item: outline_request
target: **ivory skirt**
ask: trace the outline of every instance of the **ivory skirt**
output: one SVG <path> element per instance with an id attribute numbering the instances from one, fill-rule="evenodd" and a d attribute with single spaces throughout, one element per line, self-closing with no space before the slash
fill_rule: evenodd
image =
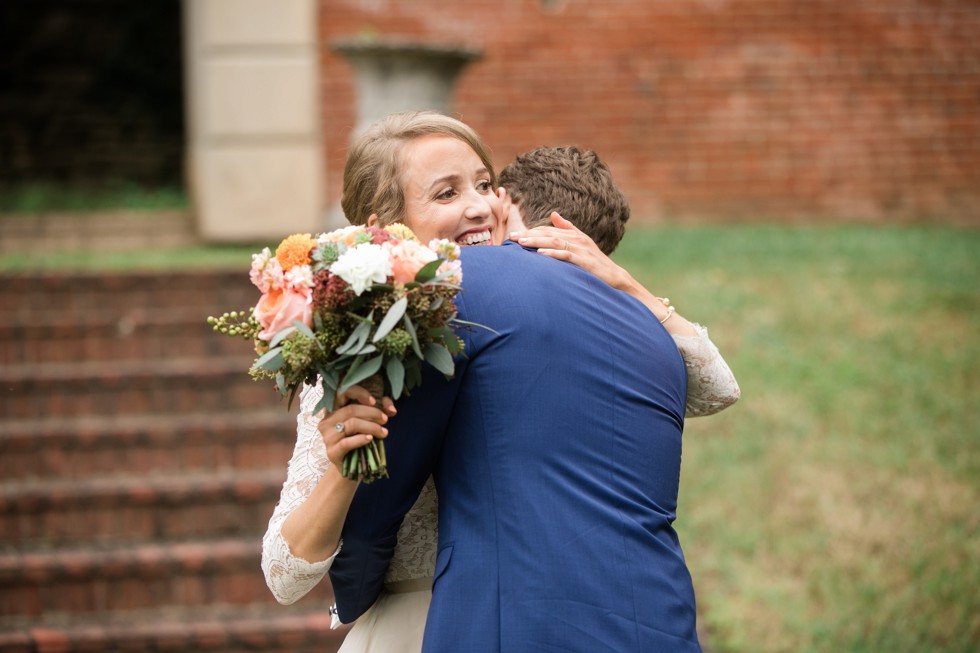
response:
<path id="1" fill-rule="evenodd" d="M 379 597 L 375 604 L 359 617 L 345 638 L 338 653 L 420 653 L 427 614 L 432 594 L 431 589 L 398 592 L 385 591 Z"/>

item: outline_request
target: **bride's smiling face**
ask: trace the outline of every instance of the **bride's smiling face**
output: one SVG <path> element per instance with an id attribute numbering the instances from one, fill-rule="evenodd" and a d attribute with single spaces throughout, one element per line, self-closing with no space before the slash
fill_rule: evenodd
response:
<path id="1" fill-rule="evenodd" d="M 462 246 L 492 244 L 500 226 L 501 203 L 495 192 L 490 173 L 475 151 L 465 142 L 449 136 L 434 134 L 416 138 L 405 145 L 398 157 L 402 168 L 401 179 L 404 192 L 404 213 L 402 220 L 424 244 L 435 238 L 443 238 L 455 241 Z"/>

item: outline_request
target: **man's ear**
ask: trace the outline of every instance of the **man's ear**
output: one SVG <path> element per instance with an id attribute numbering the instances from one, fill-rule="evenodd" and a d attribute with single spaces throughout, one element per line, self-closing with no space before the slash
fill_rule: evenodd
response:
<path id="1" fill-rule="evenodd" d="M 378 217 L 376 213 L 372 213 L 369 217 L 366 224 L 368 227 L 372 227 L 376 226 L 378 221 Z"/>

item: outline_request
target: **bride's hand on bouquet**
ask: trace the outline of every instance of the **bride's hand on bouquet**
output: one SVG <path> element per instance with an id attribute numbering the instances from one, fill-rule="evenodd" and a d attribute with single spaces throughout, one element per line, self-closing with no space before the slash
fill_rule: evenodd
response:
<path id="1" fill-rule="evenodd" d="M 318 428 L 323 439 L 330 464 L 337 470 L 341 469 L 343 460 L 346 454 L 369 443 L 375 438 L 384 439 L 389 434 L 384 425 L 396 411 L 393 401 L 385 396 L 379 406 L 368 390 L 360 386 L 354 385 L 344 393 L 338 393 L 334 403 L 335 408 L 332 413 L 322 412 Z"/>
<path id="2" fill-rule="evenodd" d="M 630 274 L 604 254 L 591 238 L 557 213 L 552 211 L 551 216 L 553 227 L 540 226 L 524 231 L 514 232 L 509 236 L 523 246 L 537 249 L 539 253 L 560 260 L 570 262 L 591 273 L 611 286 L 621 290 L 628 290 L 634 282 Z"/>

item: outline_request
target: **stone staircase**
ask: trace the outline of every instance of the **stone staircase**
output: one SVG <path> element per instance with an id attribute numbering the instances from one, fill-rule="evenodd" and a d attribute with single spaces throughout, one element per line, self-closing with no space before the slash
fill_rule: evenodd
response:
<path id="1" fill-rule="evenodd" d="M 248 343 L 213 333 L 205 322 L 207 315 L 250 306 L 258 298 L 242 270 L 231 272 L 33 275 L 0 277 L 0 437 L 0 652 L 70 651 L 329 652 L 337 649 L 344 633 L 329 630 L 327 608 L 331 600 L 328 582 L 294 606 L 278 606 L 267 589 L 259 566 L 261 538 L 283 481 L 294 438 L 295 417 L 271 386 L 253 382 L 245 372 L 254 356 Z"/>

